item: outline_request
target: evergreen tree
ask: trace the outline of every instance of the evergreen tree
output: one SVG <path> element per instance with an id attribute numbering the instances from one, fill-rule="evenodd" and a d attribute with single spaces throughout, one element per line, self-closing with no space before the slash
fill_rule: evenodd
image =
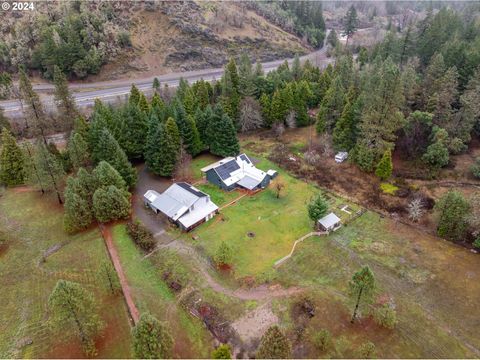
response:
<path id="1" fill-rule="evenodd" d="M 255 84 L 255 75 L 253 69 L 252 64 L 246 52 L 244 52 L 240 59 L 240 64 L 238 69 L 239 83 L 239 92 L 241 96 L 246 97 L 251 97 L 255 95 L 257 91 Z"/>
<path id="2" fill-rule="evenodd" d="M 354 6 L 355 5 L 351 5 L 344 19 L 344 24 L 343 22 L 344 27 L 343 36 L 347 36 L 346 47 L 348 47 L 348 42 L 350 38 L 357 30 L 358 25 L 358 21 L 357 12 Z"/>
<path id="3" fill-rule="evenodd" d="M 129 104 L 138 105 L 140 100 L 140 92 L 137 87 L 133 84 L 132 84 L 128 101 L 129 101 Z"/>
<path id="4" fill-rule="evenodd" d="M 460 241 L 464 239 L 466 231 L 468 227 L 468 219 L 471 209 L 469 202 L 464 197 L 459 191 L 450 191 L 441 197 L 435 206 L 435 209 L 438 215 L 438 222 L 437 231 L 438 235 L 453 241 Z"/>
<path id="5" fill-rule="evenodd" d="M 117 189 L 127 191 L 127 185 L 125 181 L 119 173 L 109 163 L 105 161 L 101 161 L 93 171 L 92 174 L 92 181 L 96 188 L 106 188 L 112 185 L 116 187 Z"/>
<path id="6" fill-rule="evenodd" d="M 152 130 L 147 139 L 146 154 L 145 152 L 146 163 L 149 169 L 155 174 L 168 177 L 172 176 L 175 169 L 177 159 L 180 149 L 180 136 L 178 128 L 173 118 L 169 118 L 165 124 L 160 123 L 156 128 Z"/>
<path id="7" fill-rule="evenodd" d="M 80 134 L 85 141 L 88 141 L 89 137 L 89 125 L 83 116 L 79 115 L 81 116 L 77 116 L 74 120 L 73 129 L 76 133 Z"/>
<path id="8" fill-rule="evenodd" d="M 202 151 L 203 147 L 197 127 L 193 116 L 188 115 L 186 119 L 186 130 L 188 130 L 184 133 L 185 137 L 183 139 L 183 143 L 186 148 L 187 152 L 192 156 L 196 156 Z"/>
<path id="9" fill-rule="evenodd" d="M 353 324 L 356 318 L 358 310 L 362 301 L 367 304 L 371 302 L 376 288 L 374 275 L 368 266 L 365 266 L 354 274 L 351 281 L 349 282 L 350 294 L 352 298 L 355 302 L 355 306 L 351 321 Z"/>
<path id="10" fill-rule="evenodd" d="M 197 101 L 196 96 L 193 91 L 192 88 L 187 89 L 187 90 L 183 100 L 183 104 L 184 110 L 187 115 L 194 115 L 196 110 L 198 106 L 198 102 Z"/>
<path id="11" fill-rule="evenodd" d="M 210 85 L 202 79 L 202 80 L 196 82 L 195 93 L 195 94 L 199 108 L 203 111 L 204 111 L 209 104 L 210 102 L 210 97 L 208 85 Z"/>
<path id="12" fill-rule="evenodd" d="M 261 359 L 285 359 L 290 358 L 291 354 L 291 347 L 289 342 L 285 335 L 281 331 L 277 325 L 270 327 L 265 333 L 262 337 L 258 350 L 256 354 L 256 358 Z"/>
<path id="13" fill-rule="evenodd" d="M 293 77 L 294 82 L 295 81 L 299 81 L 302 77 L 302 68 L 300 62 L 300 60 L 298 54 L 295 54 L 294 60 L 293 60 L 291 72 Z"/>
<path id="14" fill-rule="evenodd" d="M 378 61 L 372 69 L 362 94 L 363 102 L 363 108 L 361 120 L 359 126 L 360 132 L 359 134 L 360 146 L 372 152 L 375 162 L 388 149 L 394 148 L 394 142 L 396 139 L 396 133 L 404 124 L 404 119 L 402 111 L 404 100 L 399 70 L 389 57 L 382 63 Z"/>
<path id="15" fill-rule="evenodd" d="M 26 105 L 25 112 L 26 118 L 30 119 L 30 123 L 26 122 L 27 128 L 32 127 L 35 136 L 40 136 L 45 145 L 47 145 L 47 140 L 46 136 L 51 128 L 51 122 L 47 117 L 44 110 L 43 105 L 37 93 L 33 89 L 32 85 L 28 77 L 23 68 L 19 68 L 19 86 L 22 99 Z"/>
<path id="16" fill-rule="evenodd" d="M 391 177 L 393 169 L 391 150 L 387 149 L 389 150 L 386 150 L 382 157 L 380 161 L 377 165 L 376 172 L 375 171 L 376 176 L 383 180 L 386 180 Z"/>
<path id="17" fill-rule="evenodd" d="M 236 134 L 235 127 L 227 114 L 223 114 L 222 116 L 215 115 L 208 125 L 207 132 L 208 143 L 211 153 L 216 155 L 225 157 L 238 155 L 240 148 Z"/>
<path id="18" fill-rule="evenodd" d="M 311 199 L 311 200 L 307 207 L 309 218 L 316 223 L 320 219 L 325 216 L 328 210 L 328 203 L 322 194 L 318 194 L 318 195 Z"/>
<path id="19" fill-rule="evenodd" d="M 238 85 L 239 81 L 235 63 L 233 59 L 226 65 L 224 74 L 221 81 L 221 102 L 224 108 L 225 112 L 229 115 L 231 119 L 237 119 L 240 96 L 238 90 Z"/>
<path id="20" fill-rule="evenodd" d="M 38 188 L 42 194 L 45 194 L 46 189 L 42 181 L 42 177 L 40 176 L 40 172 L 35 160 L 35 155 L 34 157 L 35 152 L 30 142 L 24 142 L 23 149 L 25 154 L 24 159 L 24 172 L 26 180 L 33 186 Z"/>
<path id="21" fill-rule="evenodd" d="M 112 167 L 118 171 L 127 184 L 130 189 L 137 183 L 137 174 L 135 169 L 128 160 L 127 156 L 118 143 L 108 130 L 104 129 L 101 133 L 95 150 L 97 154 L 96 158 L 97 162 L 104 161 L 108 162 Z"/>
<path id="22" fill-rule="evenodd" d="M 114 295 L 122 292 L 122 288 L 117 274 L 115 269 L 110 260 L 105 260 L 107 261 L 102 262 L 101 269 L 101 277 L 106 279 L 106 282 L 109 290 L 112 295 Z"/>
<path id="23" fill-rule="evenodd" d="M 152 86 L 155 91 L 155 94 L 157 94 L 160 89 L 160 87 L 161 85 L 159 80 L 156 76 L 153 81 L 153 82 Z"/>
<path id="24" fill-rule="evenodd" d="M 140 96 L 138 104 L 138 108 L 145 114 L 149 114 L 150 110 L 150 106 L 146 97 L 145 94 L 141 93 Z"/>
<path id="25" fill-rule="evenodd" d="M 227 266 L 232 264 L 233 256 L 233 252 L 229 245 L 224 241 L 222 241 L 215 254 L 214 259 L 218 267 Z"/>
<path id="26" fill-rule="evenodd" d="M 90 162 L 90 155 L 88 149 L 88 144 L 84 139 L 81 134 L 74 131 L 71 135 L 67 145 L 67 149 L 69 158 L 73 168 L 75 171 L 81 167 L 87 167 Z"/>
<path id="27" fill-rule="evenodd" d="M 74 233 L 85 229 L 89 227 L 93 220 L 93 217 L 91 205 L 77 193 L 79 187 L 78 180 L 70 176 L 67 180 L 67 185 L 64 194 L 65 199 L 64 212 L 64 219 L 63 223 L 65 231 L 68 233 Z"/>
<path id="28" fill-rule="evenodd" d="M 51 310 L 51 317 L 49 321 L 52 326 L 61 330 L 64 338 L 70 335 L 77 334 L 80 338 L 85 354 L 89 356 L 97 355 L 94 342 L 94 337 L 101 331 L 103 324 L 96 313 L 97 307 L 93 295 L 87 291 L 79 284 L 64 280 L 59 280 L 49 297 L 48 302 L 49 309 Z"/>
<path id="29" fill-rule="evenodd" d="M 107 223 L 111 221 L 128 218 L 130 211 L 130 203 L 124 192 L 112 185 L 107 187 L 98 188 L 95 192 L 93 198 L 93 208 L 96 219 L 102 223 Z"/>
<path id="30" fill-rule="evenodd" d="M 65 174 L 63 167 L 63 165 L 59 159 L 48 150 L 47 146 L 42 143 L 39 143 L 35 151 L 34 162 L 36 168 L 38 172 L 40 186 L 47 191 L 53 190 L 56 193 L 59 204 L 64 204 L 61 195 L 61 189 Z"/>
<path id="31" fill-rule="evenodd" d="M 200 138 L 203 147 L 204 144 L 208 144 L 207 133 L 207 127 L 211 120 L 214 116 L 213 110 L 209 104 L 205 109 L 203 112 L 199 107 L 197 110 L 195 114 L 195 122 Z"/>
<path id="32" fill-rule="evenodd" d="M 264 92 L 261 96 L 259 101 L 261 106 L 262 116 L 264 120 L 264 125 L 267 127 L 271 127 L 273 123 L 273 121 L 271 115 L 271 101 L 269 96 L 265 93 Z"/>
<path id="33" fill-rule="evenodd" d="M 68 85 L 67 79 L 65 75 L 58 66 L 54 65 L 54 74 L 53 78 L 55 87 L 55 91 L 54 96 L 56 104 L 66 128 L 68 131 L 72 129 L 74 120 L 78 115 L 78 111 L 75 100 L 69 90 Z"/>
<path id="34" fill-rule="evenodd" d="M 333 144 L 335 149 L 339 151 L 350 151 L 354 147 L 357 140 L 358 127 L 358 123 L 360 119 L 360 112 L 359 110 L 360 106 L 359 101 L 355 97 L 354 91 L 352 88 L 349 93 L 348 100 L 343 110 L 341 117 L 336 123 L 333 133 Z"/>
<path id="35" fill-rule="evenodd" d="M 83 168 L 80 168 L 77 172 L 75 179 L 75 181 L 70 181 L 75 193 L 88 203 L 90 209 L 92 209 L 93 201 L 93 195 L 98 185 L 97 184 L 94 175 Z"/>
<path id="36" fill-rule="evenodd" d="M 173 339 L 166 325 L 160 322 L 153 316 L 147 313 L 143 313 L 140 317 L 139 321 L 132 330 L 133 344 L 134 353 L 137 358 L 150 359 L 167 359 L 172 357 L 173 343 Z"/>
<path id="37" fill-rule="evenodd" d="M 148 130 L 148 121 L 147 114 L 149 110 L 145 112 L 140 109 L 139 106 L 128 104 L 121 109 L 121 120 L 122 124 L 121 126 L 123 130 L 120 135 L 116 138 L 129 159 L 141 159 L 143 155 L 146 137 Z M 140 98 L 140 103 L 142 102 L 141 98 L 145 98 L 143 93 Z"/>
<path id="38" fill-rule="evenodd" d="M 336 48 L 339 42 L 337 33 L 336 33 L 335 29 L 331 29 L 329 33 L 326 40 L 328 45 L 329 45 L 333 48 Z"/>
<path id="39" fill-rule="evenodd" d="M 8 186 L 13 186 L 23 184 L 25 180 L 25 160 L 22 151 L 9 131 L 5 129 L 1 133 L 2 138 L 1 143 L 2 145 L 0 153 L 0 182 Z"/>
<path id="40" fill-rule="evenodd" d="M 337 121 L 340 117 L 343 111 L 346 100 L 345 91 L 342 84 L 339 75 L 332 80 L 332 81 L 321 103 L 318 115 L 320 122 L 325 124 L 328 130 L 332 130 L 335 126 Z"/>
<path id="41" fill-rule="evenodd" d="M 156 92 L 153 96 L 150 105 L 152 110 L 160 111 L 164 109 L 165 108 L 165 104 L 163 100 L 161 99 L 160 95 Z"/>
<path id="42" fill-rule="evenodd" d="M 11 131 L 11 125 L 9 121 L 5 115 L 2 107 L 0 107 L 0 132 L 4 129 Z M 0 144 L 1 146 L 1 141 Z"/>

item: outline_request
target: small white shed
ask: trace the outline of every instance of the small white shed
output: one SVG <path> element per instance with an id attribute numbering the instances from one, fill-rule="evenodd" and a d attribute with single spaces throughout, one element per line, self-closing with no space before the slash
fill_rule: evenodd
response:
<path id="1" fill-rule="evenodd" d="M 331 213 L 318 220 L 318 225 L 319 229 L 330 232 L 330 231 L 334 231 L 338 229 L 341 225 L 341 221 L 340 218 L 333 213 Z"/>
<path id="2" fill-rule="evenodd" d="M 338 152 L 335 156 L 335 160 L 337 163 L 341 163 L 345 161 L 348 157 L 348 152 L 342 151 L 344 152 Z"/>

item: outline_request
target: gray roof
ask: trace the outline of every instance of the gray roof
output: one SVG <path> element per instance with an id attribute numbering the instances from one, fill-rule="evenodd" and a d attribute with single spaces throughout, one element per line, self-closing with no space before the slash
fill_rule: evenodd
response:
<path id="1" fill-rule="evenodd" d="M 251 190 L 253 189 L 261 183 L 262 182 L 258 180 L 251 177 L 247 175 L 237 182 L 237 184 L 249 190 Z"/>
<path id="2" fill-rule="evenodd" d="M 318 220 L 318 223 L 327 229 L 337 224 L 341 221 L 334 213 L 330 213 L 321 219 Z"/>
<path id="3" fill-rule="evenodd" d="M 186 183 L 177 183 L 171 185 L 165 192 L 155 197 L 154 201 L 152 201 L 152 206 L 160 211 L 170 218 L 176 220 L 181 216 L 200 198 L 208 195 L 204 193 L 192 186 Z"/>

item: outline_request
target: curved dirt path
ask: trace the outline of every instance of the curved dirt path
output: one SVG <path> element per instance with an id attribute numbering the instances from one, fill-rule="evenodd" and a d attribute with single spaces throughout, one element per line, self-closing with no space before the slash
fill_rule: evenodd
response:
<path id="1" fill-rule="evenodd" d="M 216 292 L 242 300 L 267 300 L 279 297 L 284 297 L 302 293 L 304 289 L 297 287 L 283 288 L 278 285 L 269 286 L 263 285 L 248 289 L 244 289 L 240 288 L 235 290 L 229 289 L 221 284 L 211 276 L 208 270 L 209 268 L 213 270 L 213 268 L 204 257 L 203 257 L 192 247 L 179 240 L 174 240 L 169 243 L 159 247 L 151 253 L 145 256 L 144 259 L 148 258 L 155 251 L 166 248 L 173 249 L 187 256 L 195 261 L 197 270 L 205 281 L 205 286 L 209 287 Z"/>

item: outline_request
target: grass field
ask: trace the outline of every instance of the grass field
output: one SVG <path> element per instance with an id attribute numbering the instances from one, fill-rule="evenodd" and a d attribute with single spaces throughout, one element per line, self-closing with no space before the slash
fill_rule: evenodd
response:
<path id="1" fill-rule="evenodd" d="M 277 199 L 273 184 L 266 189 L 251 196 L 246 196 L 233 205 L 222 210 L 221 215 L 209 222 L 202 225 L 192 232 L 200 238 L 195 242 L 204 247 L 209 255 L 213 256 L 220 243 L 225 240 L 230 246 L 235 254 L 233 262 L 236 277 L 254 276 L 258 279 L 264 279 L 271 275 L 273 263 L 289 253 L 295 240 L 313 230 L 313 224 L 308 217 L 306 207 L 312 196 L 321 191 L 313 186 L 294 178 L 265 159 L 260 159 L 256 166 L 263 170 L 276 169 L 280 175 L 273 181 L 280 181 L 286 185 L 281 193 L 280 198 Z M 210 184 L 199 186 L 202 190 L 211 195 L 213 201 L 218 201 L 218 205 L 228 202 L 225 198 L 232 195 Z M 342 199 L 330 196 L 331 211 L 336 211 L 338 216 L 343 217 L 349 216 L 338 209 L 339 205 L 346 204 Z M 253 233 L 253 238 L 247 235 Z M 348 205 L 357 209 L 355 205 Z M 184 237 L 190 239 L 192 236 Z"/>
<path id="2" fill-rule="evenodd" d="M 374 213 L 367 212 L 351 224 L 326 237 L 311 238 L 300 245 L 294 256 L 279 268 L 276 279 L 285 285 L 301 285 L 311 290 L 322 313 L 321 322 L 312 321 L 308 331 L 312 332 L 327 327 L 335 336 L 346 335 L 350 340 L 351 351 L 346 356 L 356 356 L 352 349 L 369 340 L 376 344 L 378 357 L 423 357 L 428 358 L 471 357 L 476 355 L 470 350 L 479 347 L 478 318 L 469 315 L 476 311 L 475 299 L 480 295 L 480 286 L 472 270 L 478 260 L 474 255 L 452 244 L 426 235 L 402 224 L 397 224 Z M 377 294 L 394 298 L 400 324 L 392 331 L 379 328 L 367 315 L 358 325 L 350 325 L 348 321 L 353 306 L 348 297 L 348 282 L 354 272 L 364 264 L 369 264 L 375 274 L 379 289 Z"/>
<path id="3" fill-rule="evenodd" d="M 103 358 L 116 357 L 131 357 L 130 342 L 130 328 L 124 303 L 121 296 L 111 296 L 106 286 L 106 279 L 100 276 L 100 267 L 103 262 L 109 260 L 103 240 L 96 229 L 74 236 L 64 235 L 62 224 L 62 211 L 53 198 L 43 197 L 36 193 L 8 190 L 0 198 L 0 227 L 7 236 L 7 245 L 0 254 L 0 285 L 2 296 L 2 306 L 0 306 L 0 357 L 83 357 L 79 342 L 76 338 L 67 342 L 61 342 L 62 337 L 47 326 L 47 299 L 59 278 L 78 282 L 94 293 L 98 303 L 100 314 L 106 325 L 104 336 L 96 340 L 99 356 Z M 45 262 L 40 262 L 45 251 L 60 244 L 64 245 L 47 258 Z"/>
<path id="4" fill-rule="evenodd" d="M 175 341 L 175 356 L 182 358 L 209 357 L 211 349 L 211 337 L 201 322 L 197 319 L 192 317 L 176 303 L 175 296 L 161 278 L 161 274 L 151 259 L 142 260 L 144 255 L 138 250 L 126 232 L 125 225 L 116 225 L 113 234 L 114 242 L 119 254 L 122 265 L 124 270 L 136 304 L 140 312 L 149 312 L 162 321 L 167 321 Z"/>

